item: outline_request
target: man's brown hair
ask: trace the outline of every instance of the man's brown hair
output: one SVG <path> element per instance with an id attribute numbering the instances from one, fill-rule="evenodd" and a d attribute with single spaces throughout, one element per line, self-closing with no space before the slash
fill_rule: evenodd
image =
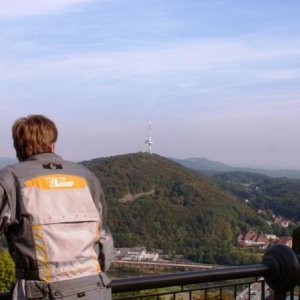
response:
<path id="1" fill-rule="evenodd" d="M 28 117 L 24 117 L 19 119 L 15 121 L 12 127 L 12 134 L 13 138 L 14 146 L 16 150 L 16 154 L 19 161 L 23 161 L 35 154 L 50 152 L 51 144 L 55 143 L 57 139 L 58 134 L 57 129 L 53 121 L 42 115 L 29 115 Z"/>

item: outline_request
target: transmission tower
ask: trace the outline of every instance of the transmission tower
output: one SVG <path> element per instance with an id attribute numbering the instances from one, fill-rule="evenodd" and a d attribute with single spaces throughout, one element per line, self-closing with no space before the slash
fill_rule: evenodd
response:
<path id="1" fill-rule="evenodd" d="M 149 133 L 148 138 L 145 142 L 147 145 L 148 143 L 148 153 L 152 154 L 152 146 L 154 143 L 153 139 L 152 141 L 151 130 L 151 119 L 149 122 Z"/>

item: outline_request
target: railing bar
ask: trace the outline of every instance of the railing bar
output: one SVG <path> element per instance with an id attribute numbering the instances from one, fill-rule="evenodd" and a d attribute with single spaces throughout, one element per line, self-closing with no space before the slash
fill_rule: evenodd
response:
<path id="1" fill-rule="evenodd" d="M 178 285 L 178 283 L 183 284 L 203 283 L 204 282 L 225 280 L 251 277 L 267 275 L 269 271 L 269 267 L 263 264 L 253 265 L 232 267 L 202 271 L 187 272 L 161 275 L 139 277 L 135 277 L 123 279 L 117 279 L 112 282 L 112 291 L 114 292 L 140 290 Z"/>
<path id="2" fill-rule="evenodd" d="M 251 297 L 250 292 L 251 288 L 251 284 L 248 284 L 248 299 L 252 298 Z"/>
<path id="3" fill-rule="evenodd" d="M 265 281 L 262 281 L 261 284 L 261 300 L 265 299 Z"/>
<path id="4" fill-rule="evenodd" d="M 208 291 L 211 289 L 219 289 L 220 293 L 220 298 L 223 299 L 224 295 L 224 289 L 230 287 L 234 289 L 234 299 L 237 299 L 237 290 L 238 284 L 228 283 L 228 284 L 220 286 L 220 285 L 216 286 L 204 287 L 199 287 L 192 289 L 188 289 L 190 290 L 184 289 L 182 285 L 180 289 L 172 292 L 170 291 L 161 292 L 157 293 L 150 293 L 143 296 L 139 296 L 139 295 L 128 297 L 128 296 L 121 298 L 113 298 L 116 300 L 120 300 L 139 299 L 145 299 L 151 297 L 155 297 L 159 299 L 159 296 L 173 295 L 171 297 L 176 299 L 177 294 L 182 293 L 188 293 L 189 295 L 190 300 L 191 300 L 193 295 L 192 294 L 193 291 L 205 291 L 206 295 L 206 299 L 209 299 L 209 296 Z M 246 283 L 242 284 L 244 285 L 244 289 L 248 287 L 248 295 L 250 295 L 249 292 L 250 294 L 249 286 L 251 290 L 251 285 L 254 282 L 251 282 L 251 284 Z M 261 280 L 257 282 L 260 283 L 262 287 L 262 293 L 264 290 L 264 281 Z M 261 298 L 264 299 L 264 297 Z"/>
<path id="5" fill-rule="evenodd" d="M 237 285 L 234 285 L 234 299 L 238 298 L 237 297 Z"/>
<path id="6" fill-rule="evenodd" d="M 293 288 L 290 292 L 290 299 L 293 300 L 294 300 L 294 290 Z"/>
<path id="7" fill-rule="evenodd" d="M 277 291 L 274 291 L 274 300 L 286 300 L 286 293 Z"/>

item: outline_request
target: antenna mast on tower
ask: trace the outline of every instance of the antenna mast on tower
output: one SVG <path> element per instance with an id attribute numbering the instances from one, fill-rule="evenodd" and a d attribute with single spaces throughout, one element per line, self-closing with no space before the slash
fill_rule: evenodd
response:
<path id="1" fill-rule="evenodd" d="M 148 143 L 148 153 L 152 154 L 152 144 L 154 144 L 154 141 L 152 140 L 151 131 L 151 119 L 149 122 L 149 134 L 148 138 L 145 142 L 147 145 Z"/>

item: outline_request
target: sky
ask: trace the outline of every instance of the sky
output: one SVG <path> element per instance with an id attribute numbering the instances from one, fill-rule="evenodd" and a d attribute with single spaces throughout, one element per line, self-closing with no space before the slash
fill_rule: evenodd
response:
<path id="1" fill-rule="evenodd" d="M 283 1 L 279 0 L 113 0 L 0 0 L 0 157 L 15 157 L 11 136 L 11 126 L 16 119 L 31 114 L 44 114 L 55 122 L 59 131 L 56 152 L 65 158 L 77 161 L 142 151 L 147 151 L 148 123 L 152 121 L 153 152 L 163 156 L 178 158 L 203 157 L 235 166 L 300 169 L 300 2 L 296 0 Z"/>

